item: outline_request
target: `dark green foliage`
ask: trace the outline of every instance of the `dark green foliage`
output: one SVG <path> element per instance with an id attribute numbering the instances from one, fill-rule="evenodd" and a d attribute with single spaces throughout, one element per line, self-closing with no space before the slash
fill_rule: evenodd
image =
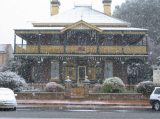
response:
<path id="1" fill-rule="evenodd" d="M 154 83 L 151 81 L 144 81 L 142 82 L 141 82 L 136 86 L 136 90 L 138 93 L 142 93 L 143 95 L 149 97 L 147 96 L 151 96 L 150 95 L 154 89 L 155 87 Z"/>
<path id="2" fill-rule="evenodd" d="M 106 84 L 104 87 L 103 85 L 102 92 L 107 93 L 117 93 L 114 91 L 117 91 L 117 89 L 113 89 L 113 86 L 109 84 Z"/>
<path id="3" fill-rule="evenodd" d="M 160 66 L 160 56 L 158 57 L 157 58 L 156 65 L 159 66 Z"/>
<path id="4" fill-rule="evenodd" d="M 17 74 L 24 78 L 25 80 L 26 78 L 26 82 L 29 82 L 30 80 L 31 64 L 29 60 L 23 60 L 19 61 L 21 60 L 12 59 L 10 60 L 9 60 L 7 64 L 2 69 L 4 70 L 1 70 L 2 72 L 7 71 L 17 72 Z"/>
<path id="5" fill-rule="evenodd" d="M 149 29 L 149 36 L 153 39 L 155 43 L 160 43 L 160 19 L 159 21 L 160 15 L 160 1 L 158 0 L 128 0 L 120 6 L 116 8 L 113 14 L 113 16 L 119 18 L 128 22 L 132 24 L 130 25 L 134 27 L 139 27 Z"/>
<path id="6" fill-rule="evenodd" d="M 128 84 L 133 85 L 134 85 L 142 81 L 145 81 L 152 80 L 153 71 L 151 66 L 149 64 L 139 63 L 133 62 L 129 64 L 127 69 L 128 79 Z"/>
<path id="7" fill-rule="evenodd" d="M 125 0 L 127 1 L 120 6 L 117 6 L 113 14 L 114 17 L 121 19 L 130 23 L 132 27 L 144 28 L 149 30 L 148 32 L 149 36 L 148 41 L 149 48 L 149 52 L 151 52 L 150 56 L 149 54 L 150 62 L 152 64 L 156 62 L 156 57 L 160 56 L 159 49 L 160 51 L 160 18 L 160 1 L 158 0 Z"/>
<path id="8" fill-rule="evenodd" d="M 24 78 L 25 80 L 26 78 L 26 82 L 31 82 L 30 78 L 31 80 L 31 74 L 30 76 L 31 72 L 31 67 L 32 65 L 30 61 L 26 60 L 27 61 L 21 61 L 20 66 L 18 69 L 18 74 Z"/>

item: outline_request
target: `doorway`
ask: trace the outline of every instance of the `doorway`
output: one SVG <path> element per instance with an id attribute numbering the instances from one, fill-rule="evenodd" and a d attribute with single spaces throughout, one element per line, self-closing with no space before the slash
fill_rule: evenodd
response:
<path id="1" fill-rule="evenodd" d="M 85 79 L 86 73 L 86 66 L 78 66 L 78 79 L 77 83 L 80 84 L 82 84 Z"/>

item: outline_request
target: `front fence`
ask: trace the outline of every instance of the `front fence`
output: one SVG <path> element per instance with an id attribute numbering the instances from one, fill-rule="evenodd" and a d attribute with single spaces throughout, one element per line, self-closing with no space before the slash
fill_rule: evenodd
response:
<path id="1" fill-rule="evenodd" d="M 39 92 L 43 91 L 41 92 L 45 92 L 46 83 L 28 83 L 27 87 L 24 88 L 23 91 L 28 91 Z M 85 90 L 91 92 L 96 93 L 101 93 L 100 87 L 96 86 L 98 85 L 102 85 L 100 84 L 91 84 L 87 85 L 87 87 L 89 89 Z M 135 85 L 126 85 L 128 84 L 125 85 L 126 89 L 127 92 L 125 93 L 133 93 L 137 92 L 135 90 Z M 65 90 L 67 90 L 66 88 Z"/>
<path id="2" fill-rule="evenodd" d="M 23 88 L 23 91 L 36 92 L 42 92 L 40 91 L 44 92 L 45 91 L 46 83 L 28 83 L 26 87 Z"/>
<path id="3" fill-rule="evenodd" d="M 101 90 L 93 91 L 94 85 L 87 85 L 86 84 L 87 88 L 85 86 L 81 87 L 71 87 L 70 90 L 65 89 L 65 91 L 63 92 L 46 92 L 45 89 L 45 83 L 30 83 L 29 85 L 28 83 L 28 88 L 25 88 L 24 91 L 17 93 L 18 94 L 17 99 L 38 99 L 59 100 L 70 99 L 77 98 L 81 98 L 91 100 L 126 100 L 147 100 L 147 98 L 141 94 L 134 92 L 135 86 L 133 85 L 126 85 L 126 89 L 129 91 L 125 93 L 102 93 L 99 91 Z M 67 92 L 68 90 L 69 92 Z M 67 94 L 69 93 L 69 95 Z"/>

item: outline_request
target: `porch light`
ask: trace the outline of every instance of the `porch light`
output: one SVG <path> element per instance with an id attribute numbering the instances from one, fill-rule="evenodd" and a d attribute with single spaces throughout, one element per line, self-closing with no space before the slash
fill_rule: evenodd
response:
<path id="1" fill-rule="evenodd" d="M 51 60 L 52 61 L 50 61 L 52 65 L 54 63 L 58 61 L 55 60 Z"/>
<path id="2" fill-rule="evenodd" d="M 122 61 L 121 64 L 122 64 L 126 63 Z"/>
<path id="3" fill-rule="evenodd" d="M 149 52 L 149 55 L 152 55 L 152 52 Z"/>
<path id="4" fill-rule="evenodd" d="M 100 64 L 99 60 L 98 62 L 97 60 L 96 64 Z"/>
<path id="5" fill-rule="evenodd" d="M 90 84 L 90 79 L 89 81 L 88 76 L 85 76 L 85 80 L 82 82 L 85 84 Z"/>
<path id="6" fill-rule="evenodd" d="M 43 58 L 41 58 L 41 62 L 43 62 Z"/>
<path id="7" fill-rule="evenodd" d="M 68 75 L 67 78 L 65 81 L 65 83 L 69 84 L 70 83 L 72 82 L 69 77 Z"/>
<path id="8" fill-rule="evenodd" d="M 66 91 L 67 95 L 71 95 L 68 93 L 70 93 L 71 85 L 72 81 L 70 79 L 68 75 L 67 78 L 64 82 L 65 83 Z"/>
<path id="9" fill-rule="evenodd" d="M 66 64 L 68 62 L 64 61 L 63 60 L 63 64 Z"/>
<path id="10" fill-rule="evenodd" d="M 136 66 L 140 66 L 140 64 L 138 63 L 136 63 Z"/>

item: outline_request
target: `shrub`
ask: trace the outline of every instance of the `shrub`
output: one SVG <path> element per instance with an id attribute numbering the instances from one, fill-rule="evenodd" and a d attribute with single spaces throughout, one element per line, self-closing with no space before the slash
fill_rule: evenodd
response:
<path id="1" fill-rule="evenodd" d="M 154 83 L 151 81 L 145 81 L 138 83 L 136 86 L 136 90 L 138 93 L 142 93 L 143 95 L 149 97 L 147 96 L 151 96 L 150 95 L 154 89 L 155 87 Z"/>
<path id="2" fill-rule="evenodd" d="M 61 85 L 55 82 L 50 82 L 46 84 L 45 90 L 48 92 L 63 92 L 65 90 L 64 86 Z"/>
<path id="3" fill-rule="evenodd" d="M 100 84 L 95 84 L 93 88 L 92 87 L 92 92 L 100 92 L 102 88 L 102 85 Z"/>
<path id="4" fill-rule="evenodd" d="M 23 88 L 27 86 L 27 85 L 24 79 L 15 73 L 10 71 L 6 71 L 4 72 L 0 72 L 0 87 L 10 88 L 11 89 L 15 91 L 15 92 L 19 92 L 22 91 Z"/>
<path id="5" fill-rule="evenodd" d="M 102 88 L 102 92 L 107 93 L 121 93 L 125 91 L 125 86 L 123 82 L 120 78 L 116 77 L 113 77 L 105 79 L 105 81 L 103 83 Z"/>

